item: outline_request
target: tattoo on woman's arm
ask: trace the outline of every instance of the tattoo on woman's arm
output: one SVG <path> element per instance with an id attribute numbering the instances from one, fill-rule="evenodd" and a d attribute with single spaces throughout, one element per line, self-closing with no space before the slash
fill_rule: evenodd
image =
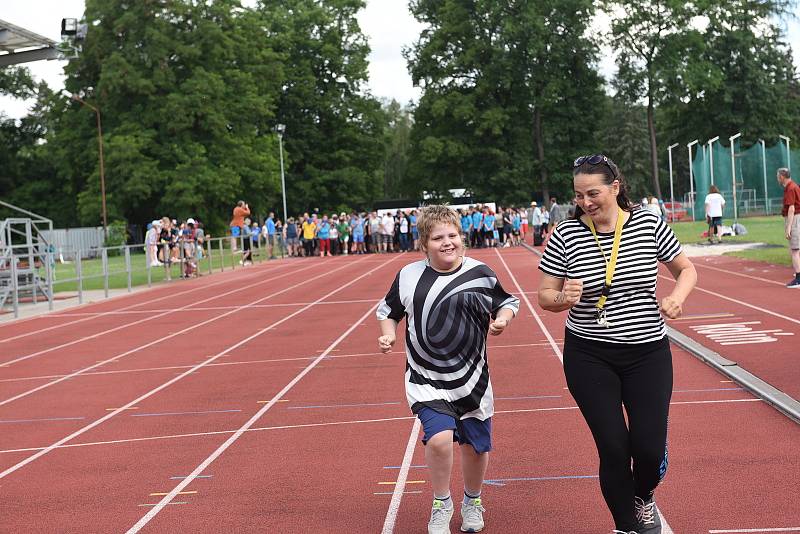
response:
<path id="1" fill-rule="evenodd" d="M 564 294 L 563 292 L 559 292 L 555 295 L 554 300 L 555 304 L 559 304 L 563 302 L 564 298 Z"/>

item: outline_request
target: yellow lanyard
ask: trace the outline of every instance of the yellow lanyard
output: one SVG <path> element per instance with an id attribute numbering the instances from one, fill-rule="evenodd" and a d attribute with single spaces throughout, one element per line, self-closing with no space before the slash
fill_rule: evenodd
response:
<path id="1" fill-rule="evenodd" d="M 606 265 L 605 281 L 601 296 L 596 304 L 596 308 L 600 311 L 602 311 L 610 291 L 617 260 L 624 221 L 624 211 L 618 207 L 618 211 L 610 260 L 607 259 L 604 251 L 600 243 L 595 227 L 591 218 L 587 217 L 589 228 L 600 250 Z"/>

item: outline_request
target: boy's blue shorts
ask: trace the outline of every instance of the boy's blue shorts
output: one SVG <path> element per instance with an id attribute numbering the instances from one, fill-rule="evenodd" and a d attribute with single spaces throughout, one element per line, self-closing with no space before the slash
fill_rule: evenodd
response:
<path id="1" fill-rule="evenodd" d="M 241 234 L 241 228 L 238 226 L 232 226 L 231 229 L 231 233 L 232 237 L 239 237 Z"/>
<path id="2" fill-rule="evenodd" d="M 453 430 L 453 441 L 462 444 L 470 444 L 478 454 L 492 451 L 491 436 L 491 418 L 482 421 L 474 418 L 461 419 L 457 420 L 452 416 L 438 412 L 428 407 L 424 407 L 416 414 L 423 426 L 424 432 L 422 443 L 427 445 L 427 441 L 440 432 L 447 430 Z"/>

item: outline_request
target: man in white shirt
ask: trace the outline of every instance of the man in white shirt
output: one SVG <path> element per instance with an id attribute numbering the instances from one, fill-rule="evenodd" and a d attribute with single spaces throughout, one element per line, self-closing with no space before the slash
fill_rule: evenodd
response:
<path id="1" fill-rule="evenodd" d="M 381 250 L 384 252 L 390 252 L 394 234 L 395 222 L 394 217 L 389 212 L 385 212 L 381 219 Z"/>
<path id="2" fill-rule="evenodd" d="M 708 236 L 709 243 L 721 242 L 721 231 L 723 211 L 725 204 L 725 200 L 715 185 L 711 185 L 708 193 L 705 199 L 705 212 L 707 221 L 709 225 Z"/>

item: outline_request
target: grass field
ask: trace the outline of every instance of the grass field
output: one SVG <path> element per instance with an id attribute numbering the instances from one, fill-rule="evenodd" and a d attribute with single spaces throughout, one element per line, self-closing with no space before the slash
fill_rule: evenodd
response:
<path id="1" fill-rule="evenodd" d="M 77 277 L 77 266 L 75 262 L 56 264 L 56 275 L 54 285 L 54 292 L 76 292 L 78 288 L 78 282 L 73 280 Z M 102 290 L 104 286 L 102 259 L 82 260 L 83 290 Z M 109 289 L 120 289 L 127 288 L 128 282 L 128 275 L 126 271 L 125 258 L 121 256 L 110 256 L 108 260 L 109 272 L 108 285 Z M 142 252 L 137 254 L 131 253 L 131 287 L 144 285 L 148 284 L 148 272 L 145 256 Z M 230 249 L 224 248 L 221 257 L 219 249 L 215 248 L 212 257 L 212 271 L 216 272 L 220 270 L 223 260 L 225 271 L 234 268 L 242 268 L 238 263 L 242 256 L 231 254 Z M 163 266 L 150 268 L 151 283 L 163 282 L 167 277 L 167 269 Z M 170 277 L 179 279 L 181 274 L 181 263 L 174 263 L 170 268 Z M 198 269 L 201 275 L 209 273 L 209 258 L 207 257 L 199 262 Z M 253 252 L 253 260 L 257 262 L 264 260 L 263 249 L 255 248 Z"/>
<path id="2" fill-rule="evenodd" d="M 787 241 L 784 236 L 784 225 L 783 218 L 778 216 L 739 219 L 739 223 L 745 226 L 747 230 L 747 235 L 725 237 L 722 243 L 765 243 L 774 246 L 767 248 L 726 253 L 726 254 L 742 258 L 784 265 L 791 265 Z M 681 222 L 670 225 L 678 238 L 683 244 L 705 243 L 707 239 L 701 236 L 708 228 L 704 220 L 700 222 Z M 724 224 L 732 224 L 728 219 Z"/>

